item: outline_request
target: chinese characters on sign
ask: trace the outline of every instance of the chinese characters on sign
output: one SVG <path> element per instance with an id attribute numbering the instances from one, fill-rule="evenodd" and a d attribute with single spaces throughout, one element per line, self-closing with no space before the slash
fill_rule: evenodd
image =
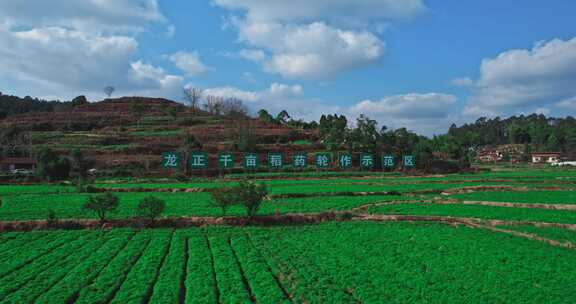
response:
<path id="1" fill-rule="evenodd" d="M 307 165 L 307 154 L 305 153 L 295 153 L 293 157 L 293 167 L 296 168 L 305 168 Z"/>
<path id="2" fill-rule="evenodd" d="M 317 168 L 321 169 L 325 168 L 329 168 L 331 163 L 331 154 L 327 153 L 317 153 L 315 159 L 315 163 Z"/>
<path id="3" fill-rule="evenodd" d="M 203 152 L 192 152 L 189 160 L 190 168 L 195 169 L 204 169 L 208 167 L 208 157 L 207 153 Z"/>
<path id="4" fill-rule="evenodd" d="M 350 153 L 339 153 L 333 163 L 332 157 L 332 153 L 314 153 L 314 165 L 319 169 L 326 169 L 334 166 L 338 168 L 344 169 L 353 168 L 355 163 L 354 156 Z M 193 152 L 189 154 L 188 165 L 190 169 L 205 169 L 209 167 L 209 158 L 207 152 Z M 176 152 L 167 152 L 162 154 L 162 167 L 166 169 L 179 169 L 182 165 L 182 159 L 180 154 Z M 284 154 L 276 152 L 267 153 L 267 167 L 271 169 L 281 169 L 286 165 L 290 165 L 290 162 L 285 162 Z M 217 157 L 217 164 L 219 169 L 231 169 L 235 168 L 236 160 L 234 153 L 228 152 L 220 152 Z M 243 169 L 258 169 L 260 166 L 260 154 L 256 153 L 243 153 L 241 165 Z M 357 159 L 359 167 L 363 169 L 372 169 L 376 167 L 376 160 L 374 154 L 365 153 L 361 153 Z M 292 161 L 291 165 L 295 168 L 306 168 L 308 165 L 308 155 L 304 152 L 297 152 L 292 155 Z M 381 167 L 391 169 L 397 167 L 395 156 L 388 154 L 381 154 Z M 403 155 L 400 164 L 403 168 L 414 168 L 416 161 L 414 155 Z"/>
<path id="5" fill-rule="evenodd" d="M 414 167 L 414 157 L 411 155 L 407 155 L 403 156 L 403 167 L 407 168 L 411 168 Z"/>
<path id="6" fill-rule="evenodd" d="M 246 169 L 257 169 L 259 166 L 259 158 L 258 154 L 254 153 L 246 153 L 244 154 L 243 163 L 243 167 Z"/>
<path id="7" fill-rule="evenodd" d="M 283 165 L 283 155 L 280 153 L 269 153 L 268 156 L 268 164 L 269 168 L 274 169 L 281 169 Z"/>
<path id="8" fill-rule="evenodd" d="M 173 152 L 169 152 L 167 153 L 163 153 L 162 156 L 162 167 L 166 169 L 176 169 L 180 167 L 180 161 L 181 163 L 180 155 L 177 153 Z"/>
<path id="9" fill-rule="evenodd" d="M 348 153 L 343 153 L 339 155 L 338 162 L 339 167 L 345 169 L 352 167 L 352 155 Z"/>
<path id="10" fill-rule="evenodd" d="M 395 161 L 394 156 L 390 155 L 383 155 L 382 158 L 382 167 L 385 168 L 394 168 L 395 164 Z"/>
<path id="11" fill-rule="evenodd" d="M 234 166 L 234 156 L 232 153 L 228 153 L 224 152 L 226 153 L 220 153 L 218 157 L 218 160 L 219 168 L 224 169 L 232 169 Z"/>
<path id="12" fill-rule="evenodd" d="M 374 168 L 374 159 L 372 154 L 362 154 L 360 157 L 360 165 L 362 169 L 370 169 Z"/>

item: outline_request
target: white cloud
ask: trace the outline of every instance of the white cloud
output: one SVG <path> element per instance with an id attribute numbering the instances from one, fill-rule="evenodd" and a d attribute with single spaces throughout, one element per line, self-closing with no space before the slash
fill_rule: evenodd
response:
<path id="1" fill-rule="evenodd" d="M 79 30 L 85 32 L 124 31 L 141 31 L 148 23 L 166 20 L 159 10 L 157 0 L 85 0 L 81 1 L 73 0 L 19 0 L 17 1 L 0 1 L 0 20 L 4 20 L 12 26 L 33 28 L 51 26 L 55 26 Z"/>
<path id="2" fill-rule="evenodd" d="M 564 101 L 576 95 L 576 43 L 576 38 L 567 41 L 556 39 L 546 42 L 537 43 L 531 50 L 519 49 L 506 51 L 493 58 L 483 59 L 480 69 L 481 76 L 474 84 L 474 93 L 465 110 L 465 114 L 474 115 L 502 115 L 532 112 L 553 106 L 562 106 Z"/>
<path id="3" fill-rule="evenodd" d="M 173 62 L 179 69 L 183 71 L 187 74 L 191 76 L 197 76 L 205 73 L 211 70 L 211 68 L 207 66 L 201 61 L 200 56 L 198 52 L 187 52 L 181 51 L 168 56 L 169 60 Z"/>
<path id="4" fill-rule="evenodd" d="M 60 28 L 50 27 L 17 32 L 12 32 L 0 29 L 0 45 L 5 46 L 0 49 L 0 68 L 4 77 L 16 78 L 22 81 L 33 81 L 37 83 L 55 84 L 73 88 L 93 89 L 118 80 L 118 75 L 127 70 L 129 60 L 137 49 L 138 44 L 133 38 L 120 36 L 97 36 Z"/>
<path id="5" fill-rule="evenodd" d="M 305 96 L 303 87 L 299 85 L 289 85 L 277 83 L 273 83 L 267 88 L 260 91 L 248 91 L 233 87 L 223 87 L 211 88 L 204 91 L 204 95 L 211 95 L 225 97 L 235 97 L 244 101 L 250 109 L 254 113 L 260 109 L 265 109 L 274 114 L 286 109 L 292 117 L 307 120 L 318 120 L 322 114 L 341 112 L 341 108 L 337 106 L 331 106 L 324 103 L 320 100 L 311 98 Z"/>
<path id="6" fill-rule="evenodd" d="M 89 0 L 83 1 L 61 0 L 46 1 L 36 0 L 24 0 L 20 1 L 0 1 L 0 79 L 3 90 L 19 95 L 50 96 L 66 99 L 83 94 L 94 100 L 103 98 L 102 87 L 109 85 L 116 86 L 116 94 L 179 97 L 183 78 L 173 75 L 168 75 L 164 70 L 135 60 L 138 49 L 136 33 L 146 30 L 153 23 L 167 24 L 166 20 L 160 12 L 156 0 Z"/>
<path id="7" fill-rule="evenodd" d="M 235 22 L 239 30 L 240 39 L 254 46 L 270 50 L 274 54 L 270 59 L 263 61 L 264 70 L 271 73 L 276 73 L 288 78 L 321 79 L 329 79 L 341 72 L 361 67 L 369 64 L 380 58 L 384 51 L 384 42 L 370 32 L 364 31 L 347 31 L 333 28 L 321 22 L 317 22 L 306 25 L 284 25 L 277 23 L 248 22 L 239 21 Z"/>
<path id="8" fill-rule="evenodd" d="M 138 95 L 150 97 L 162 97 L 175 98 L 181 94 L 183 83 L 183 78 L 179 76 L 167 74 L 163 68 L 154 66 L 143 62 L 139 60 L 131 63 L 131 68 L 128 73 L 133 88 L 128 90 L 124 89 L 124 92 L 132 92 L 132 95 Z"/>
<path id="9" fill-rule="evenodd" d="M 424 11 L 425 7 L 421 0 L 297 0 L 293 1 L 273 0 L 212 0 L 218 6 L 241 13 L 242 18 L 232 17 L 227 24 L 238 28 L 239 40 L 253 48 L 264 50 L 272 54 L 268 59 L 258 58 L 264 71 L 290 78 L 322 80 L 331 79 L 341 73 L 366 66 L 375 62 L 384 54 L 385 43 L 373 32 L 380 32 L 394 20 L 410 18 Z"/>
<path id="10" fill-rule="evenodd" d="M 350 108 L 348 111 L 352 117 L 362 114 L 378 121 L 381 125 L 385 125 L 390 128 L 395 128 L 406 127 L 422 134 L 430 135 L 445 132 L 450 123 L 455 119 L 454 109 L 458 98 L 452 95 L 437 93 L 428 93 L 424 94 L 416 93 L 409 93 L 411 94 L 398 95 L 386 97 L 378 101 L 366 100 L 360 102 Z"/>
<path id="11" fill-rule="evenodd" d="M 52 96 L 68 99 L 77 95 L 84 94 L 94 99 L 102 97 L 101 89 L 108 84 L 117 87 L 117 94 L 142 94 L 149 93 L 152 97 L 167 93 L 169 97 L 175 96 L 175 86 L 181 86 L 182 79 L 178 76 L 168 75 L 161 69 L 146 65 L 138 61 L 132 62 L 138 47 L 137 41 L 133 37 L 119 36 L 104 36 L 56 27 L 50 27 L 21 31 L 10 31 L 0 28 L 0 45 L 7 46 L 0 49 L 0 83 L 9 84 L 12 91 L 23 95 Z"/>

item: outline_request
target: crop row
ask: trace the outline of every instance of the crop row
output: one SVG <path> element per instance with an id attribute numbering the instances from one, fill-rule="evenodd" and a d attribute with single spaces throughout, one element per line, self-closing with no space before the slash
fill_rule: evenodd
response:
<path id="1" fill-rule="evenodd" d="M 41 239 L 67 240 L 58 247 L 51 241 L 36 244 L 42 254 L 35 256 L 24 251 L 15 255 L 16 260 L 21 253 L 27 263 L 0 268 L 6 273 L 0 277 L 0 301 L 4 303 L 218 303 L 329 303 L 380 302 L 395 303 L 418 302 L 438 303 L 455 302 L 523 302 L 538 303 L 575 302 L 576 296 L 571 288 L 576 271 L 576 251 L 550 246 L 544 243 L 486 230 L 461 227 L 456 228 L 440 224 L 343 222 L 301 227 L 245 228 L 214 227 L 184 230 L 139 230 L 117 229 L 105 232 L 98 231 L 48 232 Z M 574 238 L 555 230 L 546 230 L 550 237 L 554 234 L 563 239 Z M 25 233 L 19 233 L 14 240 L 27 237 Z"/>
<path id="2" fill-rule="evenodd" d="M 77 264 L 89 256 L 110 239 L 110 235 L 107 234 L 101 237 L 96 234 L 85 234 L 82 237 L 71 242 L 62 247 L 55 250 L 34 260 L 17 271 L 9 273 L 0 279 L 0 301 L 7 303 L 26 303 L 33 302 L 63 277 Z"/>

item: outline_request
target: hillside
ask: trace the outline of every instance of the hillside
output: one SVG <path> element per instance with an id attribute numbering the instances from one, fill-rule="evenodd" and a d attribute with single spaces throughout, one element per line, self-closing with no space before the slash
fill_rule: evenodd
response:
<path id="1" fill-rule="evenodd" d="M 0 126 L 3 130 L 14 129 L 20 134 L 20 140 L 14 156 L 32 156 L 41 148 L 47 147 L 65 155 L 76 149 L 81 149 L 85 155 L 94 160 L 97 168 L 121 170 L 123 169 L 155 171 L 160 167 L 160 153 L 184 149 L 188 141 L 188 147 L 209 152 L 214 155 L 219 151 L 239 151 L 238 142 L 243 132 L 254 138 L 255 146 L 253 151 L 280 151 L 290 145 L 290 149 L 300 149 L 291 145 L 295 141 L 317 138 L 313 133 L 296 130 L 241 115 L 213 115 L 201 110 L 194 110 L 171 100 L 156 98 L 134 97 L 122 97 L 98 102 L 81 104 L 54 111 L 19 114 L 0 120 Z"/>

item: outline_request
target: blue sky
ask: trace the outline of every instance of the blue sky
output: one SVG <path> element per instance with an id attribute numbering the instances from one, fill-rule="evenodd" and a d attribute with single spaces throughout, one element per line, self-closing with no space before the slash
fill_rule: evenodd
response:
<path id="1" fill-rule="evenodd" d="M 129 0 L 52 0 L 0 1 L 0 92 L 10 94 L 69 99 L 82 94 L 95 101 L 104 98 L 101 88 L 109 84 L 116 87 L 115 96 L 128 95 L 158 96 L 182 101 L 182 87 L 202 87 L 204 94 L 240 98 L 254 111 L 264 107 L 274 113 L 284 109 L 298 118 L 317 119 L 321 113 L 342 113 L 352 119 L 363 113 L 392 128 L 405 127 L 426 135 L 445 132 L 449 124 L 473 121 L 481 116 L 506 116 L 536 112 L 559 116 L 576 115 L 576 26 L 573 15 L 576 10 L 576 2 L 567 0 L 513 2 L 492 0 L 479 1 L 433 0 L 205 0 L 183 1 Z"/>

